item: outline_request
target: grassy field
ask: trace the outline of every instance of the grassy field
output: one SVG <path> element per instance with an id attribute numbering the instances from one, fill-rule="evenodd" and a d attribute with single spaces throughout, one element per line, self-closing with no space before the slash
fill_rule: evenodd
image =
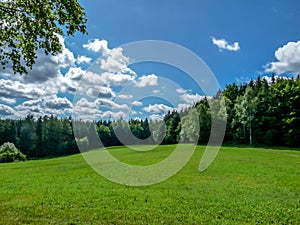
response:
<path id="1" fill-rule="evenodd" d="M 76 155 L 58 158 L 31 161 L 0 165 L 0 224 L 149 224 L 300 224 L 300 151 L 223 147 L 213 164 L 205 172 L 199 173 L 198 166 L 205 147 L 199 146 L 188 164 L 178 173 L 167 181 L 150 186 L 140 187 L 130 187 L 110 182 L 93 171 L 85 162 L 81 155 Z M 139 165 L 154 163 L 162 159 L 171 153 L 174 146 L 160 146 L 155 151 L 147 152 L 137 152 L 121 147 L 111 148 L 112 154 L 124 161 Z"/>

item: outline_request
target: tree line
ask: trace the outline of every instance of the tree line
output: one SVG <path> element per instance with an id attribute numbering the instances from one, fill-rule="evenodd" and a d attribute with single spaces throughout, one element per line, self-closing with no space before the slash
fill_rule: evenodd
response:
<path id="1" fill-rule="evenodd" d="M 88 150 L 103 146 L 117 146 L 125 143 L 121 140 L 126 140 L 126 144 L 152 144 L 156 143 L 173 144 L 180 142 L 192 142 L 200 144 L 207 144 L 211 130 L 211 105 L 223 98 L 226 108 L 218 107 L 220 118 L 227 116 L 227 122 L 224 143 L 278 146 L 300 146 L 300 81 L 299 76 L 295 79 L 288 79 L 280 78 L 276 79 L 273 75 L 271 83 L 259 77 L 255 80 L 243 85 L 231 84 L 211 98 L 204 98 L 193 106 L 180 112 L 174 110 L 166 113 L 162 121 L 136 120 L 132 119 L 128 121 L 110 121 L 102 120 L 94 122 L 74 121 L 70 118 L 58 118 L 54 116 L 47 116 L 35 118 L 30 114 L 23 120 L 0 119 L 0 146 L 6 142 L 12 143 L 29 158 L 34 158 L 65 155 L 77 153 L 81 150 Z M 98 144 L 100 138 L 102 145 Z"/>
<path id="2" fill-rule="evenodd" d="M 223 93 L 226 102 L 227 116 L 227 128 L 224 142 L 243 144 L 252 144 L 278 146 L 291 146 L 300 147 L 300 79 L 298 74 L 297 79 L 277 78 L 273 75 L 270 83 L 265 79 L 261 80 L 259 76 L 256 81 L 251 81 L 247 84 L 239 86 L 235 84 L 227 85 Z"/>

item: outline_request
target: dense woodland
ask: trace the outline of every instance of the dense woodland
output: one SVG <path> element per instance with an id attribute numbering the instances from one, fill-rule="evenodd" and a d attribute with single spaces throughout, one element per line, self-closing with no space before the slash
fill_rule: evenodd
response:
<path id="1" fill-rule="evenodd" d="M 93 123 L 80 121 L 72 122 L 71 118 L 59 118 L 52 116 L 46 116 L 38 118 L 28 115 L 24 120 L 0 119 L 0 145 L 6 142 L 14 143 L 17 148 L 29 158 L 35 158 L 51 156 L 67 155 L 79 152 L 77 143 L 82 151 L 99 147 L 99 136 L 104 146 L 122 145 L 121 141 L 117 138 L 115 133 L 122 133 L 124 139 L 131 140 L 128 135 L 132 132 L 137 139 L 133 140 L 131 144 L 149 144 L 158 142 L 164 144 L 171 144 L 181 142 L 197 142 L 201 144 L 207 144 L 210 135 L 211 123 L 211 102 L 218 100 L 222 96 L 225 101 L 226 107 L 224 111 L 220 108 L 220 118 L 227 114 L 227 122 L 224 143 L 235 144 L 281 146 L 287 146 L 300 147 L 300 79 L 290 79 L 282 78 L 276 79 L 272 76 L 272 83 L 260 78 L 243 85 L 231 84 L 226 86 L 225 90 L 219 92 L 212 98 L 205 98 L 190 108 L 180 112 L 175 111 L 167 113 L 162 121 L 137 120 L 123 121 L 97 121 Z M 198 118 L 200 129 L 195 125 Z"/>

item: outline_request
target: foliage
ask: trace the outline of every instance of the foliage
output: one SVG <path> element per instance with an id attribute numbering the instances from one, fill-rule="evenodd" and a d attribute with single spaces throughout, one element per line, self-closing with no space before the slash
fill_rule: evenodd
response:
<path id="1" fill-rule="evenodd" d="M 0 2 L 0 65 L 5 69 L 6 64 L 11 64 L 14 73 L 27 73 L 27 69 L 32 67 L 38 54 L 35 52 L 39 49 L 43 49 L 46 54 L 55 54 L 61 51 L 61 45 L 57 34 L 63 35 L 65 33 L 68 35 L 72 35 L 77 31 L 82 33 L 86 33 L 86 15 L 84 10 L 76 0 L 6 0 Z"/>
<path id="2" fill-rule="evenodd" d="M 26 156 L 25 155 L 21 153 L 21 151 L 17 149 L 13 143 L 7 142 L 2 145 L 1 144 L 0 151 L 0 163 L 7 162 L 13 162 L 16 160 L 20 161 L 24 161 L 26 160 Z"/>
<path id="3" fill-rule="evenodd" d="M 180 137 L 179 135 L 181 130 L 180 115 L 177 111 L 172 111 L 174 112 L 169 112 L 165 115 L 164 120 L 164 121 L 166 125 L 166 129 L 165 138 L 164 136 L 163 144 L 171 144 L 178 143 Z"/>
<path id="4" fill-rule="evenodd" d="M 198 143 L 199 133 L 199 122 L 198 120 L 199 116 L 196 109 L 191 109 L 188 113 L 188 114 L 182 117 L 181 122 L 181 131 L 180 133 L 181 141 L 185 143 L 192 143 L 196 144 Z"/>
<path id="5" fill-rule="evenodd" d="M 29 115 L 23 120 L 0 119 L 0 145 L 6 142 L 14 143 L 28 158 L 65 155 L 79 153 L 74 135 L 78 138 L 80 144 L 84 145 L 84 149 L 96 149 L 100 147 L 99 138 L 104 146 L 119 146 L 123 144 L 116 135 L 120 135 L 130 144 L 173 144 L 179 141 L 192 142 L 196 140 L 201 144 L 207 144 L 211 131 L 211 116 L 214 115 L 214 121 L 221 121 L 227 116 L 227 124 L 224 143 L 239 144 L 294 146 L 300 147 L 300 79 L 278 79 L 271 83 L 259 79 L 246 85 L 239 86 L 235 84 L 227 85 L 222 94 L 225 101 L 226 109 L 220 103 L 219 95 L 212 98 L 204 98 L 189 109 L 180 112 L 174 111 L 167 113 L 162 121 L 135 120 L 125 121 L 99 121 L 95 122 L 73 121 L 69 118 L 59 119 L 53 116 L 46 116 L 36 119 Z"/>
<path id="6" fill-rule="evenodd" d="M 36 158 L 50 156 L 55 156 L 73 154 L 79 152 L 75 141 L 73 133 L 72 124 L 69 118 L 59 119 L 53 116 L 49 117 L 47 116 L 41 117 L 35 120 L 33 116 L 29 115 L 23 120 L 13 120 L 9 119 L 3 120 L 0 119 L 0 145 L 6 142 L 11 142 L 15 144 L 22 152 L 26 154 L 28 158 Z"/>

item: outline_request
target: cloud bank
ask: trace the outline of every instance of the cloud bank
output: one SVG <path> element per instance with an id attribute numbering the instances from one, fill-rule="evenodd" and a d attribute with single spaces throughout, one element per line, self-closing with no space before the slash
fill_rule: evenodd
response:
<path id="1" fill-rule="evenodd" d="M 274 73 L 279 74 L 291 72 L 289 73 L 300 73 L 300 41 L 296 41 L 298 42 L 289 42 L 285 45 L 279 48 L 275 51 L 275 55 L 276 61 L 274 62 L 268 63 L 265 67 L 265 72 L 270 73 Z"/>

